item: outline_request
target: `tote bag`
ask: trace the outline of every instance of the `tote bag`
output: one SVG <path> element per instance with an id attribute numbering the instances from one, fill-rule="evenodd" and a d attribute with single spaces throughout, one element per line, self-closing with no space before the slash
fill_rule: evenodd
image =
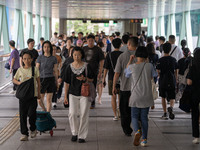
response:
<path id="1" fill-rule="evenodd" d="M 16 97 L 21 100 L 28 100 L 34 98 L 34 67 L 32 67 L 32 77 L 28 80 L 26 81 L 21 83 L 17 88 L 16 93 Z"/>

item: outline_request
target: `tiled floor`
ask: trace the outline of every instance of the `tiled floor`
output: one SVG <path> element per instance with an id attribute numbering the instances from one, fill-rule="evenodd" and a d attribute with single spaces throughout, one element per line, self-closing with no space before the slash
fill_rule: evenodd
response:
<path id="1" fill-rule="evenodd" d="M 134 147 L 132 143 L 134 137 L 126 137 L 123 133 L 121 128 L 120 121 L 112 121 L 113 115 L 110 102 L 110 98 L 107 93 L 105 88 L 102 99 L 102 105 L 96 105 L 96 109 L 90 110 L 89 131 L 88 137 L 86 140 L 87 142 L 83 144 L 77 143 L 73 143 L 70 141 L 71 135 L 68 118 L 68 110 L 63 107 L 62 103 L 59 103 L 57 109 L 53 109 L 51 113 L 57 123 L 57 127 L 54 131 L 54 135 L 52 138 L 48 133 L 40 135 L 39 133 L 35 139 L 30 139 L 26 142 L 18 141 L 21 135 L 19 129 L 16 133 L 0 146 L 0 150 L 36 150 L 40 149 L 45 150 L 141 150 L 166 150 L 200 150 L 200 144 L 192 144 L 191 125 L 191 119 L 190 115 L 183 112 L 179 109 L 177 103 L 175 106 L 176 119 L 172 121 L 173 120 L 161 120 L 160 118 L 162 114 L 161 103 L 160 99 L 156 100 L 155 110 L 150 110 L 149 119 L 148 147 Z M 18 101 L 13 95 L 5 94 L 10 90 L 6 90 L 0 94 L 0 130 L 15 116 L 18 111 Z"/>

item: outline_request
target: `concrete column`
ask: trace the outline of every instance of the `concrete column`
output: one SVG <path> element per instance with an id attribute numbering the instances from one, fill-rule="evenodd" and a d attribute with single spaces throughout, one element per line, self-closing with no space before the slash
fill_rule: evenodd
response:
<path id="1" fill-rule="evenodd" d="M 167 36 L 167 41 L 169 37 L 170 34 L 171 36 L 171 34 L 176 36 L 176 27 L 175 18 L 176 4 L 176 0 L 169 0 L 169 7 L 170 5 L 169 9 L 170 13 L 168 16 L 168 21 Z"/>
<path id="2" fill-rule="evenodd" d="M 59 21 L 59 34 L 67 33 L 67 28 L 66 19 L 64 19 L 60 18 Z"/>
<path id="3" fill-rule="evenodd" d="M 161 36 L 165 36 L 165 24 L 164 19 L 165 5 L 165 1 L 167 0 L 163 0 L 159 1 L 158 5 L 160 6 L 157 8 L 160 8 L 160 12 L 159 10 L 161 16 L 159 16 L 158 21 L 157 35 Z"/>
<path id="4" fill-rule="evenodd" d="M 148 36 L 152 36 L 155 37 L 156 35 L 156 28 L 157 30 L 156 25 L 156 14 L 157 0 L 148 0 L 148 13 L 149 17 L 148 15 L 149 21 L 149 25 L 151 26 L 148 26 L 149 30 L 148 28 Z"/>

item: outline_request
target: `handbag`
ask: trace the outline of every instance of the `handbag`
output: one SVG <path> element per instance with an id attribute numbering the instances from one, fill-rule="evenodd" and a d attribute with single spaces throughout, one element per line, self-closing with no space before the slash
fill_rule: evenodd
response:
<path id="1" fill-rule="evenodd" d="M 5 64 L 4 68 L 8 69 L 9 71 L 10 69 L 9 59 L 8 59 Z"/>
<path id="2" fill-rule="evenodd" d="M 30 79 L 23 82 L 17 87 L 16 93 L 16 97 L 21 100 L 26 100 L 33 99 L 34 97 L 34 67 L 32 67 L 32 77 Z"/>
<path id="3" fill-rule="evenodd" d="M 91 82 L 85 82 L 87 83 L 82 83 L 81 90 L 81 96 L 83 96 L 88 97 L 88 101 L 93 102 L 95 100 L 96 96 L 96 89 L 93 83 Z M 86 79 L 87 77 L 87 67 L 86 65 L 85 71 Z"/>
<path id="4" fill-rule="evenodd" d="M 152 84 L 152 90 L 153 100 L 159 99 L 158 98 L 158 91 L 156 89 L 156 85 L 153 79 L 151 80 Z"/>
<path id="5" fill-rule="evenodd" d="M 180 103 L 179 108 L 184 111 L 186 112 L 190 112 L 191 107 L 192 95 L 192 86 L 186 85 L 186 87 L 183 92 L 182 96 L 180 100 Z"/>

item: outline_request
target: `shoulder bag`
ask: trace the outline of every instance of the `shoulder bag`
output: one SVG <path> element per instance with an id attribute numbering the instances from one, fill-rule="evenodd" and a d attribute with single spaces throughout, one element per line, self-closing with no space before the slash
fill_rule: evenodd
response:
<path id="1" fill-rule="evenodd" d="M 21 100 L 26 101 L 24 100 L 29 100 L 34 98 L 34 67 L 32 67 L 32 77 L 28 80 L 21 83 L 17 88 L 16 93 L 16 97 Z"/>
<path id="2" fill-rule="evenodd" d="M 132 92 L 135 88 L 140 78 L 144 68 L 146 64 L 146 62 L 145 62 L 142 69 L 138 78 L 131 91 Z"/>
<path id="3" fill-rule="evenodd" d="M 86 83 L 82 83 L 81 90 L 81 96 L 83 96 L 88 97 L 88 101 L 93 102 L 95 100 L 96 96 L 96 89 L 93 83 L 91 82 L 84 82 Z M 87 77 L 87 67 L 86 65 L 85 71 L 86 79 Z"/>

